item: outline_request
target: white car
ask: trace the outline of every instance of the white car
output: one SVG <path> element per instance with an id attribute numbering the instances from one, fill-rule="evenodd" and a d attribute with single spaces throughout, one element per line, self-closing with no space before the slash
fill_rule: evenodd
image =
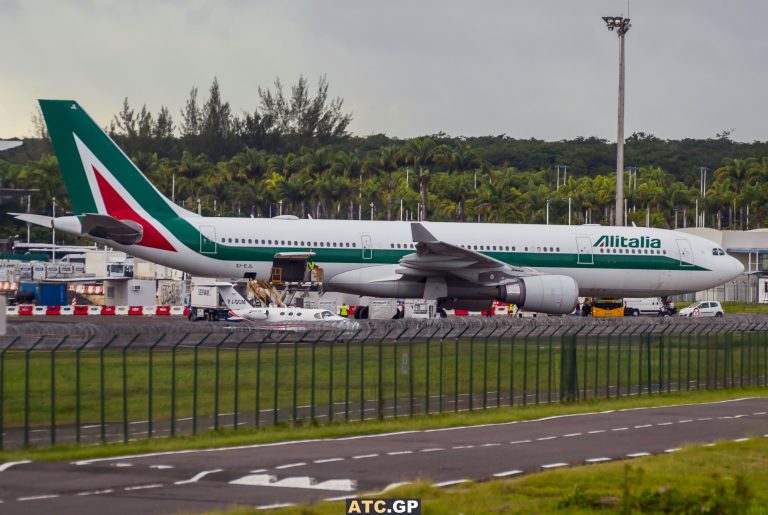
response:
<path id="1" fill-rule="evenodd" d="M 721 305 L 718 301 L 700 301 L 694 303 L 689 306 L 684 308 L 679 311 L 679 316 L 696 317 L 721 317 L 724 315 L 724 311 Z"/>

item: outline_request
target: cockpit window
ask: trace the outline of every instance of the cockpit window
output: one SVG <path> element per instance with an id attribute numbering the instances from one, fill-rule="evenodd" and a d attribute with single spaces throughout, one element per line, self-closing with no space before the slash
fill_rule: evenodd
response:
<path id="1" fill-rule="evenodd" d="M 713 248 L 712 250 L 712 254 L 716 256 L 720 256 L 725 255 L 725 252 L 720 248 Z"/>

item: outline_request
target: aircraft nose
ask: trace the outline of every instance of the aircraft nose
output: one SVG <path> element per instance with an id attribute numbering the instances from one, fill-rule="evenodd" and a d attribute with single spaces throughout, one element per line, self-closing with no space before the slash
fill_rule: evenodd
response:
<path id="1" fill-rule="evenodd" d="M 742 274 L 745 269 L 742 263 L 737 259 L 729 256 L 730 263 L 729 264 L 729 271 L 731 278 L 735 278 Z"/>

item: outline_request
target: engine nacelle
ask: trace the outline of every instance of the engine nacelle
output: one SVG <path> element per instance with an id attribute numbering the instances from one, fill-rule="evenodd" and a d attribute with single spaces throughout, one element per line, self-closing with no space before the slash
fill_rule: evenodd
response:
<path id="1" fill-rule="evenodd" d="M 520 278 L 514 283 L 499 287 L 499 300 L 515 304 L 519 307 L 532 311 L 553 314 L 569 314 L 574 310 L 578 300 L 578 285 L 572 277 L 561 275 L 541 275 Z"/>

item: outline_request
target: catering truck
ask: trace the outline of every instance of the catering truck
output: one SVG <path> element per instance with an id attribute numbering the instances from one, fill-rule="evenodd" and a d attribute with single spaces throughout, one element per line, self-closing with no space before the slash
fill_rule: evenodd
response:
<path id="1" fill-rule="evenodd" d="M 214 279 L 204 278 L 193 278 L 191 283 L 189 303 L 189 319 L 193 321 L 204 320 L 213 321 L 226 320 L 230 320 L 230 310 L 221 300 L 219 289 L 222 283 Z"/>

